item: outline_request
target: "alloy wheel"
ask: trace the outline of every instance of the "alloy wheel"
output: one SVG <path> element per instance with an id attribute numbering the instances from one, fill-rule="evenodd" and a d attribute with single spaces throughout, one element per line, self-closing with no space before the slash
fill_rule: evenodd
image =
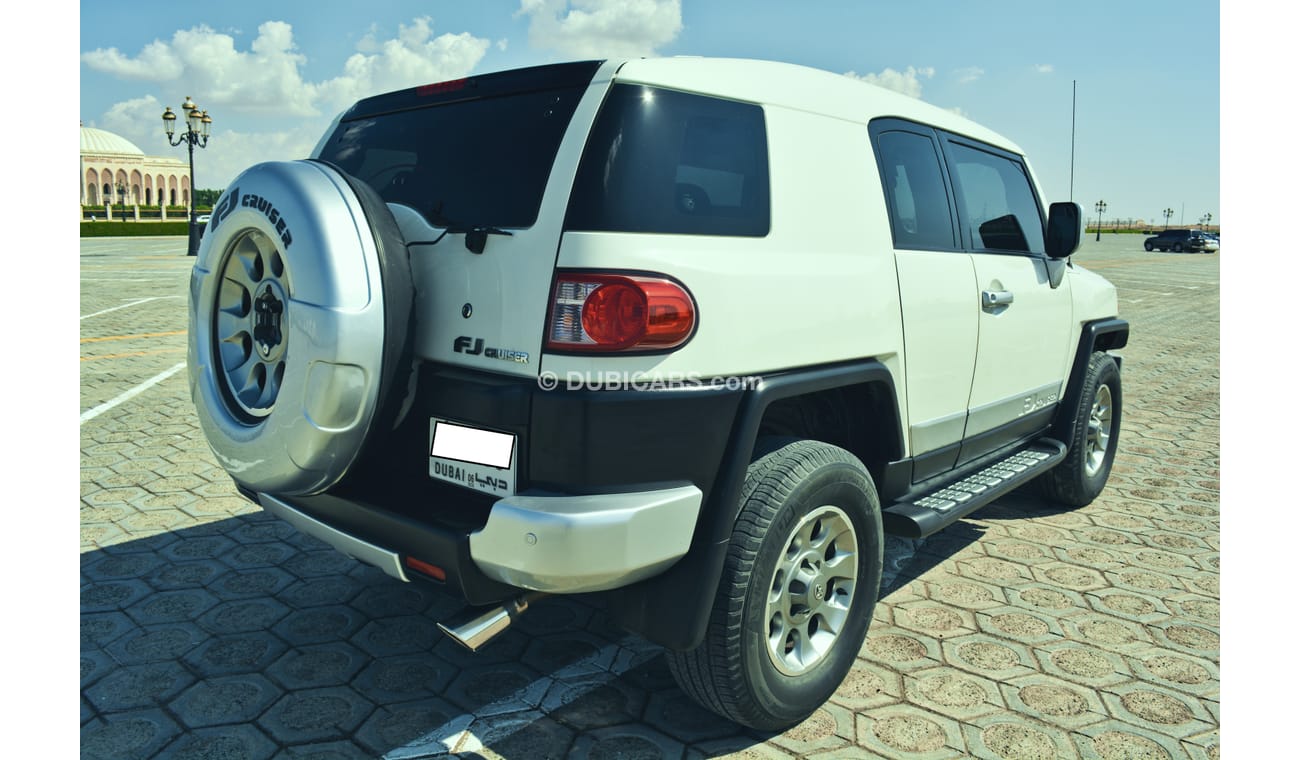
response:
<path id="1" fill-rule="evenodd" d="M 1090 477 L 1095 476 L 1102 468 L 1110 443 L 1112 428 L 1112 416 L 1113 410 L 1110 386 L 1103 384 L 1098 387 L 1089 417 L 1086 443 L 1085 472 Z"/>
<path id="2" fill-rule="evenodd" d="M 232 242 L 220 268 L 220 282 L 214 318 L 215 353 L 219 356 L 218 379 L 231 410 L 246 422 L 255 422 L 270 414 L 279 395 L 289 351 L 286 317 L 290 288 L 283 259 L 270 237 L 251 228 Z"/>
<path id="3" fill-rule="evenodd" d="M 858 540 L 851 518 L 838 507 L 827 505 L 810 511 L 790 533 L 769 584 L 765 615 L 767 622 L 767 648 L 772 664 L 785 675 L 799 675 L 809 670 L 825 657 L 845 627 L 852 604 L 858 575 Z"/>

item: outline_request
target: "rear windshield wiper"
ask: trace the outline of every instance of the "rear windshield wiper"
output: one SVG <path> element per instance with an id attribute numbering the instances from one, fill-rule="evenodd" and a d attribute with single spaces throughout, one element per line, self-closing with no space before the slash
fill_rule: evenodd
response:
<path id="1" fill-rule="evenodd" d="M 492 234 L 509 236 L 513 236 L 513 232 L 490 226 L 477 226 L 462 224 L 450 219 L 442 212 L 443 203 L 441 199 L 428 215 L 430 220 L 436 225 L 444 228 L 444 232 L 435 240 L 425 243 L 430 245 L 437 244 L 450 232 L 465 233 L 465 247 L 474 254 L 482 254 L 485 248 L 487 236 Z"/>

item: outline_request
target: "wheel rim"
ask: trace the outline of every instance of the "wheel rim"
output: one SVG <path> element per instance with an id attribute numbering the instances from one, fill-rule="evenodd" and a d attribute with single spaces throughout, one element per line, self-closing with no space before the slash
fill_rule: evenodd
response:
<path id="1" fill-rule="evenodd" d="M 233 240 L 222 261 L 213 327 L 218 380 L 231 411 L 246 422 L 255 422 L 271 414 L 282 384 L 288 352 L 287 308 L 290 289 L 283 259 L 270 237 L 256 230 L 249 230 Z"/>
<path id="2" fill-rule="evenodd" d="M 1095 476 L 1101 469 L 1109 449 L 1112 430 L 1112 415 L 1113 411 L 1111 391 L 1108 385 L 1099 385 L 1090 413 L 1087 432 L 1085 469 L 1088 476 Z"/>
<path id="3" fill-rule="evenodd" d="M 856 587 L 858 571 L 858 540 L 851 520 L 842 509 L 828 505 L 811 510 L 786 538 L 784 549 L 769 583 L 765 618 L 767 622 L 767 651 L 773 665 L 785 675 L 800 675 L 824 659 L 847 623 Z"/>

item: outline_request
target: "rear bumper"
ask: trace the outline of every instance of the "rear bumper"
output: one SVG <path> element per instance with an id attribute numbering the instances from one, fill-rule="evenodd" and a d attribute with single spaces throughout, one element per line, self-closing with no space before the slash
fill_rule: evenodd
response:
<path id="1" fill-rule="evenodd" d="M 620 588 L 660 573 L 687 553 L 728 440 L 741 392 L 714 388 L 654 391 L 542 391 L 535 382 L 436 365 L 423 368 L 414 406 L 400 427 L 385 436 L 372 436 L 356 465 L 338 486 L 314 497 L 244 492 L 250 499 L 321 541 L 396 578 L 433 580 L 475 605 L 514 597 L 520 588 L 557 593 L 579 593 Z M 518 476 L 514 495 L 499 498 L 429 477 L 430 418 L 449 419 L 471 426 L 514 434 L 518 442 Z"/>
<path id="2" fill-rule="evenodd" d="M 686 553 L 690 546 L 703 496 L 697 487 L 690 485 L 662 490 L 604 495 L 562 496 L 512 496 L 495 503 L 483 528 L 469 535 L 471 559 L 490 578 L 517 587 L 554 593 L 580 593 L 618 588 L 661 572 Z"/>
<path id="3" fill-rule="evenodd" d="M 323 496 L 294 499 L 258 493 L 255 498 L 265 510 L 349 556 L 376 567 L 398 580 L 408 581 L 420 565 L 409 565 L 407 558 L 438 568 L 442 579 L 421 570 L 420 575 L 451 585 L 471 602 L 497 601 L 508 587 L 556 593 L 580 593 L 616 589 L 659 573 L 688 552 L 704 494 L 692 484 L 657 490 L 598 495 L 514 495 L 493 503 L 484 527 L 471 531 L 407 524 L 405 519 L 375 506 Z"/>
<path id="4" fill-rule="evenodd" d="M 382 570 L 387 574 L 401 581 L 410 581 L 403 569 L 400 555 L 394 552 L 337 529 L 279 498 L 266 494 L 256 494 L 256 499 L 265 511 L 291 524 L 301 532 L 320 540 L 346 555 Z"/>

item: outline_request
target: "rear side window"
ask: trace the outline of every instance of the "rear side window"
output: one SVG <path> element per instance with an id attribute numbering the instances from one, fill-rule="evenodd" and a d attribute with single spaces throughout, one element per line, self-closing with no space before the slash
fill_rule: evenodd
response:
<path id="1" fill-rule="evenodd" d="M 895 247 L 902 249 L 950 249 L 955 246 L 948 193 L 943 177 L 936 145 L 931 137 L 907 131 L 888 131 L 878 135 L 877 152 L 892 225 Z"/>
<path id="2" fill-rule="evenodd" d="M 612 87 L 592 130 L 579 167 L 567 215 L 566 228 L 572 230 L 748 236 L 764 237 L 770 229 L 769 183 L 765 123 L 761 106 L 637 85 L 621 84 Z"/>
<path id="3" fill-rule="evenodd" d="M 964 244 L 974 249 L 1045 253 L 1045 242 L 1041 213 L 1023 165 L 1005 157 L 954 142 L 948 142 L 950 163 L 956 186 Z"/>

